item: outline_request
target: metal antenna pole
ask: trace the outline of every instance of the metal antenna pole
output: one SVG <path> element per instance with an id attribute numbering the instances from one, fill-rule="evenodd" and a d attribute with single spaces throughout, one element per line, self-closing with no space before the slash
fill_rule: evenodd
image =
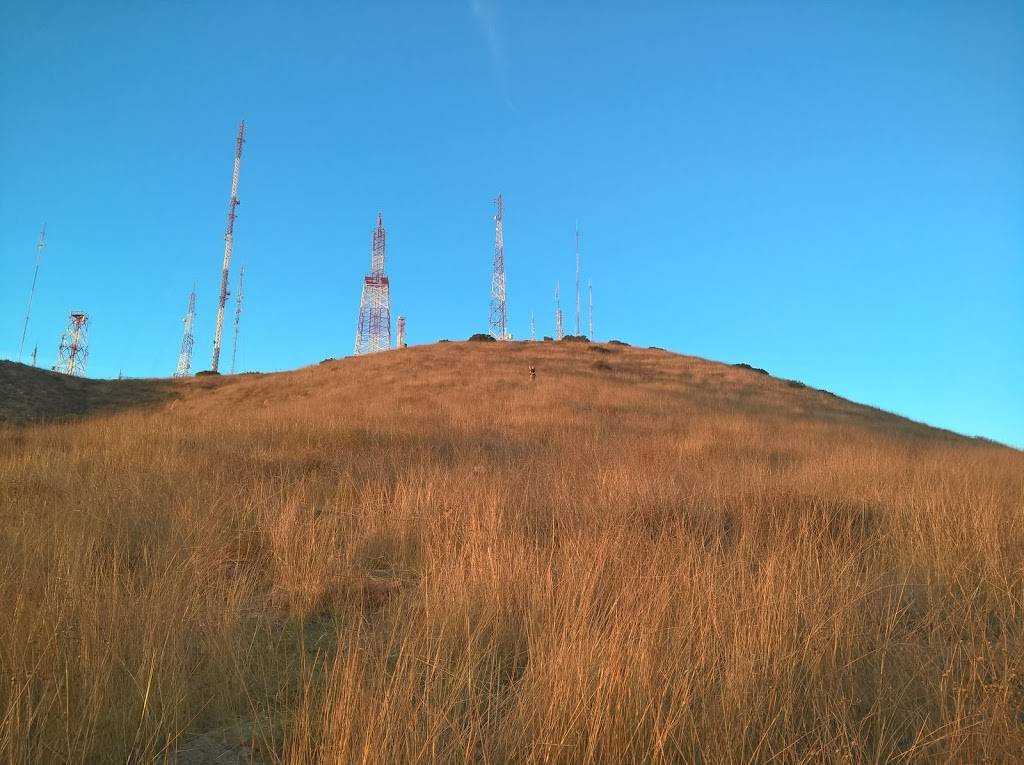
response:
<path id="1" fill-rule="evenodd" d="M 593 301 L 592 282 L 588 279 L 588 336 L 592 341 L 594 336 L 593 321 Z"/>
<path id="2" fill-rule="evenodd" d="M 245 130 L 245 123 L 243 119 L 240 124 L 236 144 L 236 151 L 233 170 L 232 187 L 229 205 L 227 226 L 225 236 L 225 246 L 217 316 L 211 370 L 217 373 L 219 364 L 225 307 L 227 302 L 229 273 L 233 239 L 233 228 L 239 201 L 237 193 L 240 167 Z"/>
<path id="3" fill-rule="evenodd" d="M 231 369 L 230 373 L 235 374 L 240 319 L 242 311 L 243 295 L 244 265 L 240 270 L 238 285 L 238 290 L 236 296 L 236 307 L 233 336 Z"/>
<path id="4" fill-rule="evenodd" d="M 22 360 L 23 350 L 35 289 L 42 256 L 45 249 L 46 225 L 44 222 L 40 235 L 40 239 L 37 245 L 37 255 L 32 283 L 30 291 L 21 340 L 19 347 L 19 354 L 18 358 L 19 364 Z"/>
<path id="5" fill-rule="evenodd" d="M 562 340 L 563 336 L 563 313 L 560 307 L 560 291 L 558 282 L 556 282 L 555 295 L 556 317 L 556 340 Z"/>
<path id="6" fill-rule="evenodd" d="M 576 300 L 576 319 L 575 332 L 578 337 L 581 333 L 580 289 L 580 236 L 578 223 L 577 219 L 575 230 L 575 254 L 576 276 L 575 288 L 576 288 L 575 296 Z"/>

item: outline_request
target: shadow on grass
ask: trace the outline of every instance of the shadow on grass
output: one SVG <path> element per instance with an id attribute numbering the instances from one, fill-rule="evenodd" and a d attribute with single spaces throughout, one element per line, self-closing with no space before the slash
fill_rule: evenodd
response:
<path id="1" fill-rule="evenodd" d="M 106 413 L 136 407 L 156 404 L 181 397 L 176 382 L 168 379 L 115 380 L 99 380 L 75 377 L 9 361 L 0 361 L 0 423 L 19 424 L 37 423 L 87 415 Z"/>

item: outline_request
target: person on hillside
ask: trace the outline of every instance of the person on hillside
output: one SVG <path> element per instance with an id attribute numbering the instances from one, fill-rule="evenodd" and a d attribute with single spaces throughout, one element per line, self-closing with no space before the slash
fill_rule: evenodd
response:
<path id="1" fill-rule="evenodd" d="M 530 376 L 531 382 L 536 380 L 536 373 L 535 366 L 531 364 L 529 367 Z"/>

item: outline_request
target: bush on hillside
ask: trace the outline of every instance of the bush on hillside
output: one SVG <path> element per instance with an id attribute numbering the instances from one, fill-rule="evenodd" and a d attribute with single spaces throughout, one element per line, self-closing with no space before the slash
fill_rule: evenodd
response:
<path id="1" fill-rule="evenodd" d="M 496 338 L 495 338 L 489 334 L 483 333 L 476 333 L 469 337 L 469 342 L 496 342 Z"/>
<path id="2" fill-rule="evenodd" d="M 210 370 L 203 370 L 201 371 L 197 371 L 195 374 L 196 377 L 207 376 L 220 376 L 220 373 L 218 371 Z"/>
<path id="3" fill-rule="evenodd" d="M 563 342 L 579 342 L 588 343 L 590 342 L 589 338 L 584 335 L 565 335 L 561 338 Z"/>
<path id="4" fill-rule="evenodd" d="M 630 347 L 630 344 L 616 339 L 608 340 L 608 344 L 621 346 Z"/>
<path id="5" fill-rule="evenodd" d="M 766 375 L 770 374 L 766 370 L 759 368 L 754 367 L 746 363 L 738 363 L 733 365 L 734 367 L 739 368 L 745 369 L 761 374 Z"/>

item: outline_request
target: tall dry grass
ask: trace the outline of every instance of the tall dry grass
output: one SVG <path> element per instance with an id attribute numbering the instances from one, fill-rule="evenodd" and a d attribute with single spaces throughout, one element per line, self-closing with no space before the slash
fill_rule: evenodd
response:
<path id="1" fill-rule="evenodd" d="M 1009 762 L 1024 760 L 1024 454 L 954 437 L 747 371 L 655 351 L 520 344 L 505 346 L 450 344 L 337 362 L 282 375 L 188 381 L 173 404 L 72 422 L 0 431 L 0 760 L 11 763 L 274 762 L 814 763 Z"/>

